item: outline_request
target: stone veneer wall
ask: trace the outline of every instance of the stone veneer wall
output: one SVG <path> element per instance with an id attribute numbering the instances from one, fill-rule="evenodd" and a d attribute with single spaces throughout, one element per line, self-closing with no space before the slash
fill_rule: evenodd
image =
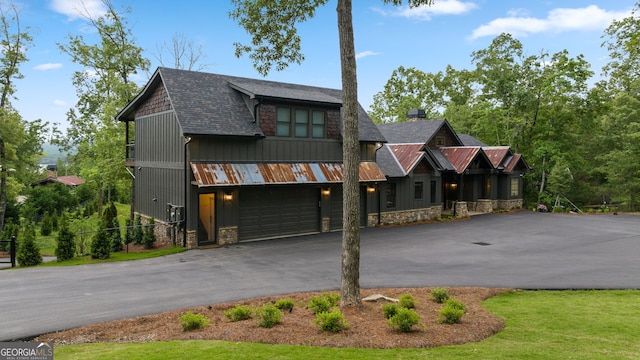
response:
<path id="1" fill-rule="evenodd" d="M 512 199 L 508 200 L 498 200 L 498 209 L 510 210 L 515 209 L 519 209 L 523 207 L 523 199 Z"/>
<path id="2" fill-rule="evenodd" d="M 436 220 L 441 218 L 442 210 L 442 206 L 433 206 L 433 207 L 418 209 L 384 212 L 380 214 L 375 213 L 368 216 L 368 222 L 367 226 L 372 227 L 378 224 L 378 216 L 381 225 L 404 224 L 429 220 Z"/>
<path id="3" fill-rule="evenodd" d="M 475 202 L 467 202 L 467 211 L 486 213 L 490 213 L 496 210 L 507 210 L 518 209 L 522 208 L 523 204 L 523 199 L 498 200 L 480 199 Z"/>
<path id="4" fill-rule="evenodd" d="M 238 227 L 236 226 L 231 226 L 233 227 L 219 228 L 218 239 L 219 246 L 220 245 L 233 244 L 238 243 Z"/>
<path id="5" fill-rule="evenodd" d="M 456 217 L 463 218 L 469 217 L 469 214 L 468 203 L 463 201 L 459 201 L 455 203 L 455 211 Z"/>

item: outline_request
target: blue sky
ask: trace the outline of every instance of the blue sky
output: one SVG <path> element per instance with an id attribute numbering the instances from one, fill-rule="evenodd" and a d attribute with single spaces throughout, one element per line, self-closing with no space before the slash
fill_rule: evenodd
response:
<path id="1" fill-rule="evenodd" d="M 496 36 L 503 32 L 511 33 L 523 43 L 526 54 L 533 55 L 545 51 L 551 54 L 567 49 L 572 57 L 583 54 L 597 76 L 607 60 L 607 51 L 601 47 L 603 30 L 614 20 L 629 16 L 636 0 L 566 0 L 562 1 L 546 0 L 436 0 L 432 7 L 413 8 L 385 6 L 381 0 L 354 0 L 353 9 L 359 88 L 359 102 L 368 110 L 376 93 L 380 92 L 393 71 L 401 66 L 414 67 L 425 72 L 445 71 L 447 64 L 459 69 L 471 67 L 471 52 L 487 47 Z M 29 26 L 35 42 L 27 54 L 29 61 L 20 68 L 25 78 L 17 81 L 17 99 L 12 102 L 26 120 L 40 119 L 65 126 L 67 112 L 77 101 L 71 81 L 73 72 L 81 69 L 59 50 L 58 44 L 68 43 L 67 34 L 81 34 L 92 44 L 97 38 L 84 18 L 77 15 L 82 3 L 95 16 L 105 11 L 101 0 L 15 0 L 21 10 L 21 26 Z M 164 43 L 170 44 L 175 34 L 181 34 L 203 49 L 207 72 L 261 79 L 248 58 L 234 57 L 233 42 L 249 42 L 248 34 L 228 17 L 231 2 L 220 0 L 169 1 L 165 0 L 111 0 L 115 8 L 130 7 L 132 11 L 127 18 L 139 46 L 146 50 L 144 55 L 152 62 L 150 73 L 138 74 L 136 79 L 142 86 L 159 63 L 156 57 L 158 47 Z M 318 11 L 315 17 L 298 27 L 303 40 L 302 49 L 306 59 L 302 65 L 293 65 L 281 72 L 272 71 L 267 79 L 278 81 L 333 88 L 341 88 L 337 29 L 336 0 L 332 0 Z"/>

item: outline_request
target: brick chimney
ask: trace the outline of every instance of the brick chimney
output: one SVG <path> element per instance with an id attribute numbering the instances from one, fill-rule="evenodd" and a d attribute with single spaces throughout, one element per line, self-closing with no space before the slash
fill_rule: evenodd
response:
<path id="1" fill-rule="evenodd" d="M 425 110 L 421 109 L 413 109 L 408 111 L 407 115 L 408 119 L 408 121 L 421 121 L 426 119 L 426 115 Z"/>
<path id="2" fill-rule="evenodd" d="M 57 177 L 57 165 L 47 165 L 47 178 L 54 179 L 58 178 Z"/>

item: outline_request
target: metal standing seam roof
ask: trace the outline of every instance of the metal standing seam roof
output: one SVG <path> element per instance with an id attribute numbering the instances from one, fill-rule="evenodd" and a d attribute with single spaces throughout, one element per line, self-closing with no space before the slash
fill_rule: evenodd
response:
<path id="1" fill-rule="evenodd" d="M 507 155 L 511 154 L 510 153 L 510 146 L 494 146 L 490 147 L 482 147 L 482 149 L 485 153 L 495 168 L 506 167 Z"/>
<path id="2" fill-rule="evenodd" d="M 425 153 L 423 150 L 425 144 L 387 144 L 389 149 L 396 159 L 401 167 L 405 175 L 409 174 L 413 169 L 425 155 Z"/>
<path id="3" fill-rule="evenodd" d="M 195 184 L 199 187 L 224 186 L 304 184 L 343 183 L 343 165 L 339 163 L 194 163 L 190 163 L 195 179 Z M 376 164 L 372 162 L 361 162 L 359 166 L 359 176 L 360 182 L 369 182 L 386 181 L 385 176 Z"/>
<path id="4" fill-rule="evenodd" d="M 440 150 L 442 153 L 450 162 L 454 167 L 456 172 L 459 174 L 463 173 L 468 167 L 473 160 L 481 151 L 481 147 L 441 147 Z"/>

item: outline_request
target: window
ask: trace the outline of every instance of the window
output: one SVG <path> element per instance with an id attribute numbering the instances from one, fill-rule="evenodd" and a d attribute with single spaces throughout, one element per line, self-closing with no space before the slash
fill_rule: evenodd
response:
<path id="1" fill-rule="evenodd" d="M 437 136 L 435 140 L 436 146 L 444 146 L 445 144 L 445 137 L 443 136 Z"/>
<path id="2" fill-rule="evenodd" d="M 313 118 L 312 119 L 312 137 L 317 138 L 325 138 L 325 111 L 313 111 L 312 114 Z"/>
<path id="3" fill-rule="evenodd" d="M 308 137 L 308 129 L 309 125 L 308 110 L 296 109 L 295 112 L 295 137 Z"/>
<path id="4" fill-rule="evenodd" d="M 387 183 L 386 192 L 386 197 L 387 195 L 386 202 L 386 207 L 389 208 L 395 208 L 396 206 L 396 184 L 394 183 Z"/>
<path id="5" fill-rule="evenodd" d="M 511 178 L 511 190 L 510 192 L 512 197 L 517 196 L 519 196 L 519 188 L 520 182 L 518 177 L 515 177 Z"/>
<path id="6" fill-rule="evenodd" d="M 435 203 L 437 198 L 437 182 L 434 180 L 432 180 L 430 184 L 430 199 L 431 203 Z"/>
<path id="7" fill-rule="evenodd" d="M 414 187 L 414 198 L 415 200 L 419 200 L 423 199 L 423 182 L 415 182 Z"/>
<path id="8" fill-rule="evenodd" d="M 290 136 L 290 122 L 291 124 L 290 115 L 290 108 L 277 108 L 277 123 L 276 136 L 283 136 L 287 137 Z"/>
<path id="9" fill-rule="evenodd" d="M 325 138 L 326 134 L 326 112 L 321 110 L 315 110 L 300 108 L 293 109 L 286 107 L 278 107 L 276 114 L 276 136 L 286 137 L 309 138 L 307 137 L 320 138 Z"/>

